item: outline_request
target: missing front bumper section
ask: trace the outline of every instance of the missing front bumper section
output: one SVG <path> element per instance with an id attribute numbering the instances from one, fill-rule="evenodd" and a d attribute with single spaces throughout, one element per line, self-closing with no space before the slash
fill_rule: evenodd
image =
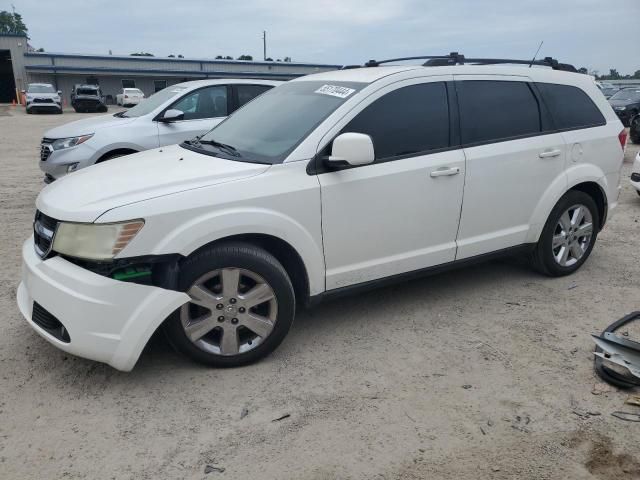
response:
<path id="1" fill-rule="evenodd" d="M 66 260 L 80 267 L 102 276 L 125 282 L 154 286 L 170 290 L 178 291 L 178 281 L 179 263 L 184 257 L 178 254 L 167 254 L 165 255 L 158 255 L 133 257 L 104 262 L 88 260 L 64 256 Z"/>

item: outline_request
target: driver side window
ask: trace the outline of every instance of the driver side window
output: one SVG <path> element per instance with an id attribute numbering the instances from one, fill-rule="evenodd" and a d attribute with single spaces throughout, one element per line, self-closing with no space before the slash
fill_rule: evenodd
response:
<path id="1" fill-rule="evenodd" d="M 190 120 L 211 118 L 227 116 L 227 86 L 212 86 L 197 90 L 188 94 L 169 107 L 171 109 L 176 109 L 184 112 L 184 120 Z"/>

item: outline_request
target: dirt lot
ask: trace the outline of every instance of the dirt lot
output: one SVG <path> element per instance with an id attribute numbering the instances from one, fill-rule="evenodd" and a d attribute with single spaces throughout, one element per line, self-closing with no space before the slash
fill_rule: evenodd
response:
<path id="1" fill-rule="evenodd" d="M 602 392 L 592 369 L 592 342 L 589 336 L 628 312 L 640 309 L 640 265 L 638 253 L 640 199 L 628 184 L 630 162 L 639 147 L 628 145 L 621 203 L 586 265 L 570 278 L 550 279 L 539 276 L 514 259 L 465 269 L 329 303 L 300 314 L 288 338 L 274 354 L 257 365 L 228 371 L 202 368 L 173 353 L 162 337 L 154 338 L 131 374 L 62 353 L 33 333 L 19 313 L 14 300 L 20 273 L 20 245 L 30 233 L 35 198 L 42 185 L 37 160 L 40 137 L 47 128 L 85 116 L 77 114 L 25 116 L 22 110 L 0 109 L 0 245 L 2 257 L 0 304 L 3 325 L 0 340 L 0 479 L 47 479 L 477 479 L 640 478 L 640 423 L 626 423 L 609 415 L 617 410 L 640 412 L 640 408 L 623 405 L 627 393 L 612 390 Z"/>

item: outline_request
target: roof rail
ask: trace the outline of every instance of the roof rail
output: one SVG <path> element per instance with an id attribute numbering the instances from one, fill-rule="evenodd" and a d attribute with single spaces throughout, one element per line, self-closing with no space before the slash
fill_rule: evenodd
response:
<path id="1" fill-rule="evenodd" d="M 532 66 L 532 65 L 549 67 L 555 70 L 559 70 L 573 72 L 577 72 L 577 70 L 573 65 L 559 62 L 551 57 L 546 57 L 541 60 L 497 59 L 499 58 L 467 58 L 463 55 L 456 52 L 452 52 L 447 55 L 421 56 L 395 58 L 377 61 L 375 60 L 369 60 L 364 67 L 376 67 L 382 64 L 410 60 L 427 60 L 422 66 L 435 66 L 458 65 L 470 64 L 483 65 L 506 64 L 516 64 Z M 351 65 L 350 68 L 355 68 Z"/>

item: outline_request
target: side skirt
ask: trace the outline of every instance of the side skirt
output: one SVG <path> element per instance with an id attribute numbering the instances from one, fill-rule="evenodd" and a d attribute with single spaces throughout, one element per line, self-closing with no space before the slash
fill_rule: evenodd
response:
<path id="1" fill-rule="evenodd" d="M 378 279 L 372 280 L 327 291 L 317 295 L 311 296 L 304 306 L 313 307 L 325 301 L 379 288 L 418 278 L 429 276 L 456 269 L 461 268 L 499 258 L 515 255 L 530 254 L 534 249 L 536 244 L 524 244 L 504 249 L 442 264 Z"/>

